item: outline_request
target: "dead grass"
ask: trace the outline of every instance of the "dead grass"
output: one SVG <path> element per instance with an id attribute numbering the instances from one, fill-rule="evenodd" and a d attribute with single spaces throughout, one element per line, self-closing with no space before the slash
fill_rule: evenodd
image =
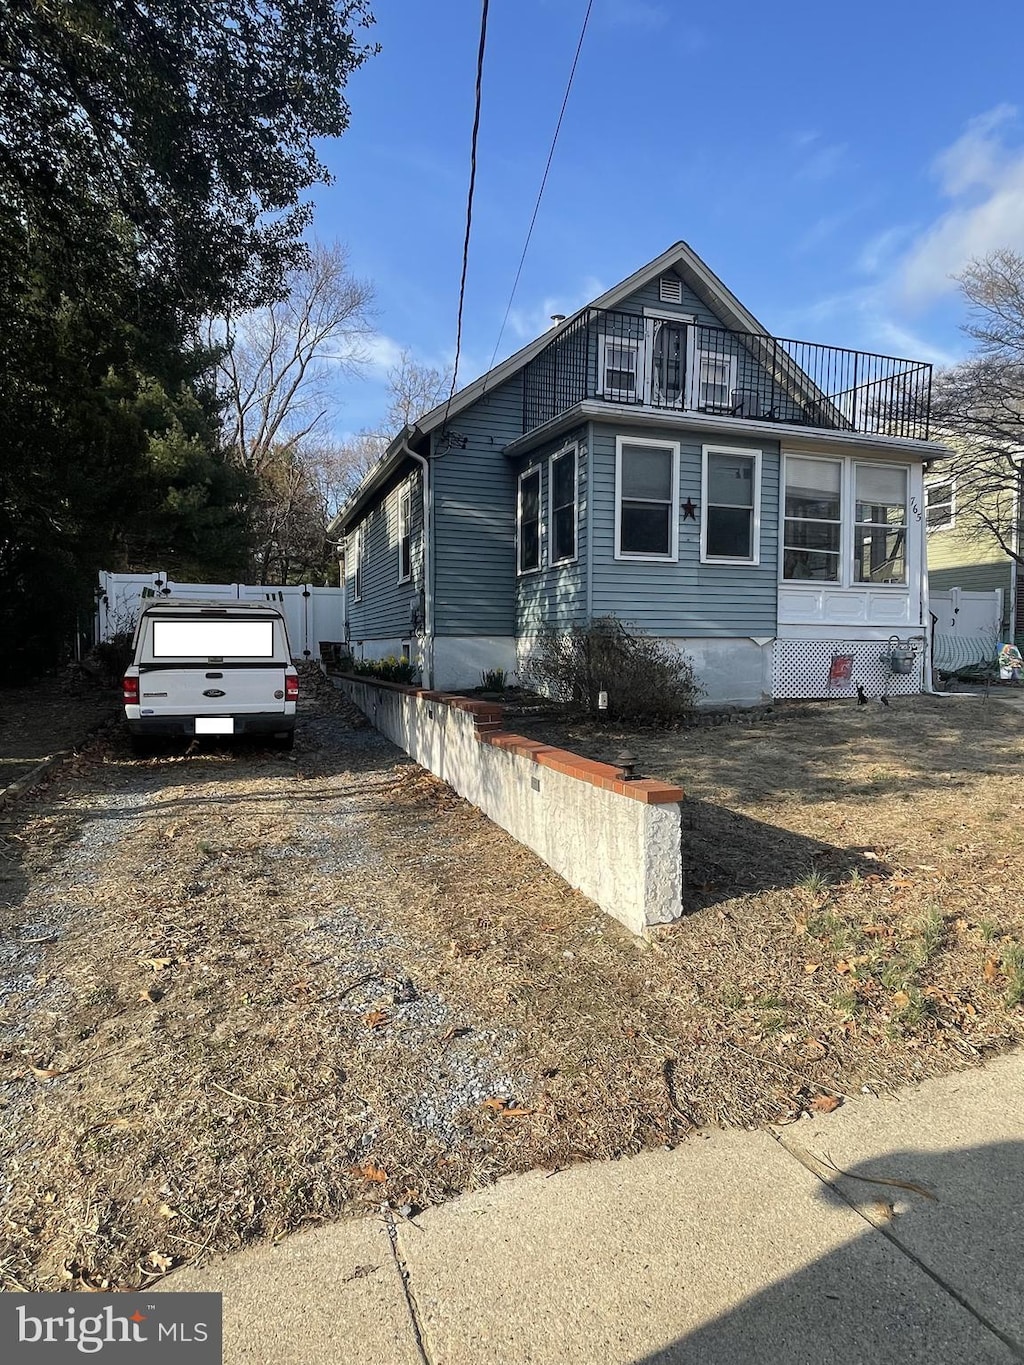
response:
<path id="1" fill-rule="evenodd" d="M 629 742 L 645 770 L 686 786 L 689 915 L 645 944 L 631 937 L 444 786 L 359 730 L 348 731 L 334 693 L 306 725 L 339 724 L 335 742 L 309 727 L 296 764 L 259 751 L 131 761 L 119 741 L 102 743 L 3 826 L 11 875 L 7 932 L 24 941 L 58 904 L 75 903 L 6 1003 L 6 1194 L 0 1227 L 6 1287 L 146 1286 L 174 1265 L 381 1203 L 417 1208 L 510 1172 L 614 1155 L 681 1139 L 697 1124 L 782 1122 L 850 1095 L 974 1064 L 1024 1035 L 1024 922 L 1020 913 L 1022 721 L 1018 713 L 968 702 L 940 712 L 924 701 L 864 717 L 846 708 L 789 708 L 762 725 L 670 734 L 543 733 L 603 758 Z M 120 819 L 116 841 L 95 846 L 107 820 Z"/>

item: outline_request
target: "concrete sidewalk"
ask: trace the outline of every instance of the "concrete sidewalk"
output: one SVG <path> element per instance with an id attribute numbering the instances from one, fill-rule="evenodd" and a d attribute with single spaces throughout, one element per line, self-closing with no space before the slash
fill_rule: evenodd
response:
<path id="1" fill-rule="evenodd" d="M 1008 1362 L 1024 1360 L 1024 1235 L 1020 1210 L 1024 1181 L 1024 1053 L 904 1092 L 896 1099 L 850 1101 L 833 1114 L 769 1132 L 707 1132 L 672 1151 L 510 1180 L 425 1213 L 415 1225 L 372 1218 L 321 1229 L 167 1278 L 162 1289 L 223 1292 L 226 1365 L 477 1365 L 497 1359 L 543 1365 L 721 1365 L 889 1362 Z M 885 1179 L 917 1184 L 936 1197 L 885 1183 Z"/>

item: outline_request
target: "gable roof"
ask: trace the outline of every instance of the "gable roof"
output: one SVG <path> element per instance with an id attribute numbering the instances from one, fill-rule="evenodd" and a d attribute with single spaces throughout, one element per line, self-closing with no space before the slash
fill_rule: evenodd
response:
<path id="1" fill-rule="evenodd" d="M 508 358 L 460 390 L 451 401 L 449 417 L 465 409 L 486 393 L 514 375 L 580 317 L 591 310 L 613 310 L 636 291 L 673 268 L 729 329 L 762 333 L 765 329 L 700 258 L 687 243 L 680 241 L 620 283 L 539 336 Z M 446 404 L 442 402 L 417 421 L 415 429 L 426 435 L 444 422 Z"/>
<path id="2" fill-rule="evenodd" d="M 613 310 L 633 293 L 668 271 L 675 270 L 697 295 L 722 321 L 727 328 L 764 334 L 764 328 L 687 243 L 679 241 L 624 280 L 558 324 L 546 330 L 518 351 L 458 391 L 451 400 L 439 404 L 397 435 L 379 461 L 367 474 L 330 523 L 328 533 L 333 534 L 355 516 L 368 499 L 392 473 L 405 456 L 404 449 L 407 442 L 427 435 L 464 410 L 519 371 L 582 315 L 593 309 Z"/>

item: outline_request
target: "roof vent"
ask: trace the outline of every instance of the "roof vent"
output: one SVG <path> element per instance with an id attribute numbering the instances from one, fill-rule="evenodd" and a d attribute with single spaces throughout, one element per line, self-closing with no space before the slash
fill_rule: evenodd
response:
<path id="1" fill-rule="evenodd" d="M 682 281 L 676 276 L 661 276 L 659 282 L 660 302 L 682 304 Z"/>
<path id="2" fill-rule="evenodd" d="M 562 314 L 554 314 L 549 316 L 552 323 L 556 327 L 565 320 L 566 315 Z"/>

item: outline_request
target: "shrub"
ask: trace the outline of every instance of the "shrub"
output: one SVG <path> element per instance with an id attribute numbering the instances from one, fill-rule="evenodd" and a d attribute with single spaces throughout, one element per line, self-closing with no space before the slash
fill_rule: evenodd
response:
<path id="1" fill-rule="evenodd" d="M 412 684 L 417 680 L 418 668 L 410 660 L 393 656 L 375 660 L 353 659 L 349 666 L 349 671 L 358 676 L 366 676 L 389 682 L 403 684 Z"/>
<path id="2" fill-rule="evenodd" d="M 500 668 L 483 671 L 481 677 L 481 690 L 501 692 L 507 688 L 507 675 L 505 670 Z"/>
<path id="3" fill-rule="evenodd" d="M 597 715 L 599 692 L 607 692 L 609 719 L 669 722 L 692 710 L 704 690 L 697 681 L 690 661 L 637 627 L 628 625 L 612 615 L 595 619 L 589 626 L 574 626 L 567 632 L 548 631 L 539 636 L 522 675 L 541 691 L 577 711 Z"/>
<path id="4" fill-rule="evenodd" d="M 102 670 L 104 677 L 112 683 L 119 683 L 133 659 L 133 646 L 134 626 L 131 630 L 116 632 L 109 640 L 98 642 L 91 651 L 93 658 Z"/>

